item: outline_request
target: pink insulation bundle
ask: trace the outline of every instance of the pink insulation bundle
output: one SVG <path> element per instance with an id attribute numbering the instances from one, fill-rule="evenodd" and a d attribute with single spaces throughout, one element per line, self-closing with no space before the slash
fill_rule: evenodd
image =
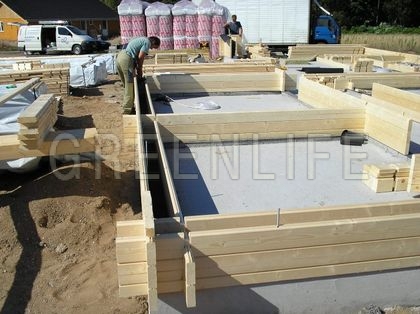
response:
<path id="1" fill-rule="evenodd" d="M 121 37 L 122 44 L 126 43 L 131 39 L 132 35 L 132 18 L 130 12 L 130 5 L 131 1 L 129 0 L 122 0 L 120 4 L 121 5 L 118 5 L 117 9 L 119 16 L 120 25 Z"/>
<path id="2" fill-rule="evenodd" d="M 174 15 L 173 18 L 173 33 L 174 37 L 177 36 L 184 36 L 185 38 L 185 31 L 186 27 L 185 22 L 185 15 Z"/>
<path id="3" fill-rule="evenodd" d="M 120 23 L 121 39 L 122 44 L 124 44 L 128 42 L 132 37 L 133 36 L 132 29 L 132 19 L 131 15 L 120 15 L 119 18 Z"/>
<path id="4" fill-rule="evenodd" d="M 160 50 L 169 50 L 173 49 L 173 30 L 171 10 L 170 6 L 160 2 L 154 2 L 148 6 L 145 10 L 147 31 L 147 36 L 156 36 L 160 38 L 161 43 Z"/>
<path id="5" fill-rule="evenodd" d="M 147 36 L 146 25 L 146 23 L 144 13 L 144 4 L 139 0 L 133 0 L 130 4 L 130 10 L 132 18 L 132 36 L 134 37 Z"/>
<path id="6" fill-rule="evenodd" d="M 226 22 L 226 20 L 223 15 L 224 11 L 223 7 L 216 3 L 215 2 L 213 7 L 212 24 L 212 34 L 210 48 L 210 57 L 211 59 L 215 59 L 219 57 L 219 41 L 220 35 L 224 34 L 224 25 Z"/>
<path id="7" fill-rule="evenodd" d="M 172 9 L 174 33 L 174 49 L 195 48 L 199 48 L 199 43 L 197 37 L 197 6 L 192 2 L 188 0 L 181 0 L 176 3 Z"/>
<path id="8" fill-rule="evenodd" d="M 203 14 L 198 14 L 198 18 L 197 21 L 198 27 L 197 31 L 198 39 L 201 42 L 208 42 L 211 40 L 212 26 L 212 19 L 211 15 Z"/>

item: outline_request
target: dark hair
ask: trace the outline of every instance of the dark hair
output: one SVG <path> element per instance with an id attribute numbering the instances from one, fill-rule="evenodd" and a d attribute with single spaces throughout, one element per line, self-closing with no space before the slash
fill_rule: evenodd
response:
<path id="1" fill-rule="evenodd" d="M 160 44 L 160 39 L 158 37 L 154 36 L 150 36 L 149 39 L 151 43 L 152 46 L 158 46 L 159 48 Z"/>

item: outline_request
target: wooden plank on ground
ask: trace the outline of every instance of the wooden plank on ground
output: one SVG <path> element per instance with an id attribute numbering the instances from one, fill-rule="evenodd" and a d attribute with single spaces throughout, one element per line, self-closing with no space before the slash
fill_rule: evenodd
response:
<path id="1" fill-rule="evenodd" d="M 48 133 L 44 141 L 38 149 L 26 149 L 22 148 L 17 134 L 0 136 L 1 145 L 0 146 L 0 160 L 5 160 L 22 158 L 27 157 L 50 156 L 69 154 L 75 154 L 85 152 L 91 152 L 95 151 L 95 140 L 97 133 L 96 128 L 90 128 L 88 129 L 79 129 L 51 132 Z"/>
<path id="2" fill-rule="evenodd" d="M 31 78 L 26 82 L 22 84 L 19 84 L 16 88 L 10 89 L 10 92 L 1 96 L 0 97 L 0 106 L 4 105 L 8 100 L 12 99 L 21 93 L 29 89 L 39 82 L 41 80 L 38 78 Z"/>

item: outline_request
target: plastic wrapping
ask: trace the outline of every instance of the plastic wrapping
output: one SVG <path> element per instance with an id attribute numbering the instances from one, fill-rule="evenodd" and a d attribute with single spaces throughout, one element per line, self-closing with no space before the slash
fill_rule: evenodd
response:
<path id="1" fill-rule="evenodd" d="M 154 2 L 147 7 L 144 12 L 145 12 L 146 17 L 149 16 L 162 16 L 171 15 L 171 8 L 167 5 L 163 3 L 159 2 Z"/>

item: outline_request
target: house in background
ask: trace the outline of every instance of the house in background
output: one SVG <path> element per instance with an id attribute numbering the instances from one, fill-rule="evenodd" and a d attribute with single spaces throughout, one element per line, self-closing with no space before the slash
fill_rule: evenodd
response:
<path id="1" fill-rule="evenodd" d="M 61 20 L 66 21 L 70 24 L 79 28 L 95 38 L 99 35 L 106 39 L 120 34 L 119 14 L 98 0 L 0 0 L 0 40 L 16 41 L 17 39 L 19 25 L 33 24 L 37 24 L 41 21 L 56 21 Z"/>

